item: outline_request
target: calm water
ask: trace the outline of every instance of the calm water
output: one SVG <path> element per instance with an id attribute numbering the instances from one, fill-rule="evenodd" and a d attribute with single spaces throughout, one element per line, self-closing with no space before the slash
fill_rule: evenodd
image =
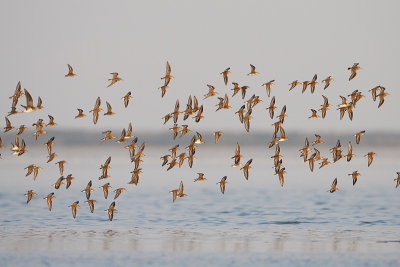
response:
<path id="1" fill-rule="evenodd" d="M 242 147 L 243 161 L 253 157 L 253 167 L 250 171 L 250 177 L 247 182 L 239 169 L 230 167 L 235 146 L 204 146 L 196 150 L 196 160 L 192 169 L 185 165 L 166 172 L 166 167 L 161 168 L 160 156 L 167 154 L 168 147 L 147 147 L 138 186 L 127 184 L 133 166 L 129 163 L 128 152 L 114 146 L 103 145 L 94 148 L 78 147 L 53 147 L 60 159 L 66 159 L 65 174 L 72 173 L 76 179 L 67 191 L 63 185 L 58 191 L 51 186 L 59 176 L 57 164 L 51 163 L 46 164 L 46 151 L 42 147 L 34 148 L 26 155 L 18 158 L 10 157 L 3 149 L 3 158 L 0 162 L 0 177 L 2 181 L 0 192 L 0 266 L 45 265 L 190 265 L 196 266 L 213 265 L 321 265 L 336 266 L 345 264 L 379 266 L 386 265 L 399 266 L 400 262 L 400 189 L 396 189 L 394 180 L 400 155 L 396 148 L 356 147 L 354 153 L 358 155 L 348 164 L 344 159 L 311 173 L 298 154 L 297 147 L 282 147 L 283 162 L 287 170 L 285 186 L 281 189 L 278 179 L 273 173 L 271 156 L 274 152 L 262 147 Z M 105 180 L 99 181 L 100 167 L 108 156 L 112 156 L 109 182 L 113 188 L 123 187 L 127 188 L 116 201 L 114 221 L 110 222 L 104 209 L 111 203 L 114 193 L 110 192 L 109 200 L 105 200 L 99 187 Z M 89 180 L 93 180 L 93 199 L 97 200 L 94 214 L 90 213 L 82 190 Z M 185 185 L 185 192 L 188 196 L 173 203 L 169 190 L 177 188 L 181 179 Z M 31 177 L 26 177 L 24 167 L 34 163 L 43 167 L 35 183 Z M 225 194 L 221 195 L 217 183 L 223 175 L 229 176 Z M 54 190 L 56 198 L 53 203 L 53 211 L 49 212 L 44 197 Z M 370 168 L 363 155 L 372 150 L 378 154 Z M 27 205 L 23 193 L 32 188 L 38 195 Z M 77 217 L 73 219 L 68 205 L 80 200 Z M 356 185 L 352 187 L 352 180 L 347 174 L 357 169 L 361 174 Z M 338 177 L 338 193 L 326 193 L 335 177 Z M 208 180 L 203 182 L 193 182 L 197 172 L 203 172 Z M 321 147 L 322 154 L 327 155 L 328 147 Z"/>

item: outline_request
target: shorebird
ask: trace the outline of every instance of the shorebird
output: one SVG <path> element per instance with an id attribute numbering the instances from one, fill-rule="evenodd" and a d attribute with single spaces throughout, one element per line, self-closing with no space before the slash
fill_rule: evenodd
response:
<path id="1" fill-rule="evenodd" d="M 171 117 L 172 117 L 170 113 L 167 114 L 163 117 L 160 119 L 164 119 L 164 123 L 163 124 L 167 123 Z"/>
<path id="2" fill-rule="evenodd" d="M 252 108 L 251 110 L 250 108 L 244 116 L 243 119 L 243 123 L 245 127 L 245 129 L 248 133 L 250 129 L 250 121 L 253 117 L 251 116 L 252 112 Z"/>
<path id="3" fill-rule="evenodd" d="M 217 131 L 212 134 L 215 136 L 215 144 L 217 144 L 220 138 L 223 133 L 222 131 Z"/>
<path id="4" fill-rule="evenodd" d="M 53 153 L 52 153 L 48 155 L 48 159 L 49 158 L 47 162 L 48 164 L 50 162 L 57 157 L 57 154 Z"/>
<path id="5" fill-rule="evenodd" d="M 376 100 L 378 94 L 377 91 L 380 90 L 381 86 L 377 86 L 373 88 L 368 91 L 369 92 L 371 92 L 373 101 L 377 101 Z"/>
<path id="6" fill-rule="evenodd" d="M 251 159 L 247 161 L 246 164 L 239 170 L 243 170 L 245 178 L 246 178 L 247 181 L 248 179 L 249 173 L 249 169 L 251 168 L 250 164 L 251 164 L 253 159 Z"/>
<path id="7" fill-rule="evenodd" d="M 74 220 L 76 217 L 77 207 L 81 207 L 77 204 L 79 204 L 79 201 L 74 202 L 72 205 L 68 206 L 69 207 L 72 209 L 72 213 Z"/>
<path id="8" fill-rule="evenodd" d="M 365 155 L 364 156 L 364 157 L 368 157 L 368 168 L 372 163 L 374 154 L 375 155 L 377 154 L 373 152 L 370 152 Z"/>
<path id="9" fill-rule="evenodd" d="M 162 161 L 163 159 L 162 168 L 166 163 L 167 165 L 168 161 L 171 157 L 172 156 L 168 154 L 161 157 Z"/>
<path id="10" fill-rule="evenodd" d="M 124 105 L 126 109 L 128 107 L 129 101 L 132 97 L 131 94 L 130 90 L 126 95 L 121 98 L 124 100 Z"/>
<path id="11" fill-rule="evenodd" d="M 54 164 L 58 164 L 59 168 L 60 174 L 63 175 L 64 168 L 64 164 L 67 163 L 65 160 L 61 160 L 63 161 L 59 161 Z"/>
<path id="12" fill-rule="evenodd" d="M 111 188 L 110 183 L 108 183 L 104 184 L 105 185 L 98 187 L 101 188 L 103 189 L 104 196 L 106 200 L 108 196 L 108 189 Z"/>
<path id="13" fill-rule="evenodd" d="M 350 174 L 348 174 L 348 176 L 352 176 L 353 182 L 353 186 L 355 185 L 357 181 L 357 177 L 361 175 L 360 174 L 358 171 L 355 171 Z"/>
<path id="14" fill-rule="evenodd" d="M 85 192 L 87 200 L 89 200 L 90 199 L 91 191 L 93 191 L 92 187 L 91 189 L 92 183 L 92 181 L 89 181 L 89 182 L 85 188 L 86 189 L 84 189 L 80 192 Z"/>
<path id="15" fill-rule="evenodd" d="M 323 158 L 322 160 L 323 161 L 319 163 L 320 165 L 319 169 L 320 168 L 321 168 L 331 163 L 329 161 L 327 158 Z"/>
<path id="16" fill-rule="evenodd" d="M 36 109 L 39 110 L 44 108 L 42 105 L 42 100 L 40 96 L 38 98 L 37 106 L 36 104 Z"/>
<path id="17" fill-rule="evenodd" d="M 4 133 L 9 131 L 15 128 L 14 127 L 13 125 L 12 127 L 10 120 L 6 117 L 5 116 L 6 126 L 5 128 L 4 126 L 4 131 L 5 129 Z"/>
<path id="18" fill-rule="evenodd" d="M 168 171 L 178 164 L 176 160 L 176 158 L 173 158 L 169 164 L 169 168 L 168 166 L 167 170 Z"/>
<path id="19" fill-rule="evenodd" d="M 290 91 L 298 85 L 303 84 L 297 80 L 294 81 L 288 85 L 292 86 L 289 88 L 289 92 Z"/>
<path id="20" fill-rule="evenodd" d="M 353 66 L 348 68 L 349 71 L 350 69 L 351 73 L 351 74 L 349 78 L 349 81 L 353 79 L 357 74 L 357 70 L 361 69 L 361 67 L 359 67 L 359 63 L 354 63 Z"/>
<path id="21" fill-rule="evenodd" d="M 192 131 L 188 128 L 188 125 L 182 125 L 182 129 L 180 131 L 181 134 L 180 137 L 181 138 L 188 133 Z"/>
<path id="22" fill-rule="evenodd" d="M 133 127 L 131 123 L 129 123 L 125 137 L 125 139 L 130 139 L 134 137 L 133 132 Z"/>
<path id="23" fill-rule="evenodd" d="M 280 115 L 279 115 L 275 118 L 278 118 L 281 123 L 285 122 L 284 121 L 284 118 L 287 117 L 286 112 L 286 105 L 284 105 L 281 111 Z"/>
<path id="24" fill-rule="evenodd" d="M 196 132 L 196 137 L 195 144 L 203 144 L 204 142 L 202 139 L 202 135 L 198 132 Z"/>
<path id="25" fill-rule="evenodd" d="M 75 119 L 80 118 L 82 118 L 86 116 L 83 112 L 83 110 L 78 108 L 77 111 L 78 109 L 78 115 L 75 116 Z"/>
<path id="26" fill-rule="evenodd" d="M 315 119 L 319 118 L 319 115 L 318 115 L 316 110 L 312 109 L 311 108 L 312 114 L 310 117 L 307 118 Z"/>
<path id="27" fill-rule="evenodd" d="M 273 119 L 274 115 L 274 110 L 276 109 L 275 102 L 275 95 L 271 100 L 269 107 L 267 109 L 269 112 L 270 118 Z"/>
<path id="28" fill-rule="evenodd" d="M 267 82 L 261 85 L 266 87 L 267 95 L 269 98 L 270 96 L 271 86 L 274 85 L 275 80 L 270 80 L 272 81 Z"/>
<path id="29" fill-rule="evenodd" d="M 119 188 L 115 190 L 114 189 L 115 195 L 114 200 L 119 197 L 122 192 L 126 190 L 125 188 Z"/>
<path id="30" fill-rule="evenodd" d="M 385 98 L 388 94 L 389 96 L 389 94 L 385 92 L 385 88 L 384 87 L 380 87 L 380 93 L 376 96 L 379 97 L 379 101 L 380 99 L 378 106 L 378 108 L 381 107 L 384 102 L 384 96 Z"/>
<path id="31" fill-rule="evenodd" d="M 244 99 L 246 95 L 247 89 L 250 87 L 248 86 L 243 86 L 239 89 L 241 89 L 241 93 L 242 99 Z"/>
<path id="32" fill-rule="evenodd" d="M 234 159 L 234 165 L 231 166 L 233 167 L 240 167 L 241 165 L 240 161 L 243 156 L 240 153 L 240 147 L 239 143 L 237 143 L 235 149 L 235 155 L 232 157 L 230 158 Z"/>
<path id="33" fill-rule="evenodd" d="M 348 152 L 346 156 L 347 157 L 347 161 L 349 162 L 355 154 L 352 153 L 352 145 L 350 141 L 349 140 L 348 147 Z"/>
<path id="34" fill-rule="evenodd" d="M 311 151 L 310 147 L 309 146 L 309 142 L 307 138 L 305 140 L 305 146 L 299 150 L 301 153 L 301 157 L 303 157 L 305 163 L 307 161 L 308 155 Z"/>
<path id="35" fill-rule="evenodd" d="M 49 211 L 53 210 L 52 209 L 52 199 L 55 198 L 54 193 L 53 191 L 52 193 L 51 193 L 44 198 L 45 199 L 47 200 L 47 203 Z"/>
<path id="36" fill-rule="evenodd" d="M 241 88 L 238 83 L 234 82 L 231 83 L 234 85 L 234 88 L 231 89 L 233 92 L 232 98 L 233 97 L 241 90 Z"/>
<path id="37" fill-rule="evenodd" d="M 179 112 L 179 99 L 177 99 L 176 102 L 174 110 L 171 114 L 171 115 L 173 118 L 174 123 L 177 123 L 178 117 L 181 112 Z"/>
<path id="38" fill-rule="evenodd" d="M 281 142 L 287 141 L 288 140 L 288 136 L 287 138 L 284 128 L 281 126 L 279 127 L 280 131 L 280 135 L 281 135 L 278 141 Z"/>
<path id="39" fill-rule="evenodd" d="M 259 73 L 255 71 L 255 66 L 251 64 L 250 63 L 251 68 L 251 72 L 246 75 L 248 75 L 253 76 L 259 74 Z"/>
<path id="40" fill-rule="evenodd" d="M 16 135 L 20 135 L 28 128 L 24 125 L 22 125 L 17 129 L 16 130 L 18 131 Z"/>
<path id="41" fill-rule="evenodd" d="M 284 174 L 286 173 L 285 168 L 280 168 L 282 169 L 277 170 L 275 174 L 276 175 L 278 175 L 281 187 L 285 186 L 284 185 Z"/>
<path id="42" fill-rule="evenodd" d="M 101 133 L 106 135 L 102 138 L 101 139 L 102 142 L 109 140 L 115 139 L 116 137 L 111 134 L 113 132 L 110 130 L 108 130 Z"/>
<path id="43" fill-rule="evenodd" d="M 49 123 L 45 125 L 47 126 L 46 127 L 56 126 L 58 124 L 54 122 L 54 117 L 50 115 L 48 115 L 49 119 Z"/>
<path id="44" fill-rule="evenodd" d="M 180 185 L 177 193 L 177 197 L 184 197 L 188 195 L 183 192 L 184 190 L 183 182 L 181 180 Z"/>
<path id="45" fill-rule="evenodd" d="M 321 136 L 316 134 L 315 135 L 316 138 L 315 141 L 312 142 L 313 147 L 314 145 L 323 143 L 325 142 L 321 140 Z"/>
<path id="46" fill-rule="evenodd" d="M 122 78 L 118 77 L 118 73 L 114 72 L 109 74 L 113 75 L 111 76 L 113 77 L 107 80 L 111 82 L 110 83 L 107 87 L 110 87 L 111 86 L 117 82 L 122 80 Z"/>
<path id="47" fill-rule="evenodd" d="M 71 65 L 69 64 L 67 64 L 68 68 L 68 73 L 64 76 L 66 77 L 70 77 L 77 76 L 75 75 L 77 74 L 73 73 L 73 69 Z"/>
<path id="48" fill-rule="evenodd" d="M 303 93 L 305 92 L 307 88 L 310 83 L 310 81 L 305 81 L 301 83 L 303 84 L 302 94 Z"/>
<path id="49" fill-rule="evenodd" d="M 193 118 L 195 118 L 195 122 L 199 122 L 203 117 L 204 119 L 204 116 L 202 116 L 203 110 L 203 106 L 202 104 L 197 112 L 196 116 Z"/>
<path id="50" fill-rule="evenodd" d="M 112 156 L 108 157 L 103 166 L 102 164 L 100 168 L 102 170 L 102 174 L 99 178 L 99 180 L 109 178 L 110 176 L 108 174 L 108 169 L 112 168 L 109 166 L 111 161 L 111 157 Z"/>
<path id="51" fill-rule="evenodd" d="M 202 181 L 207 180 L 204 176 L 204 174 L 202 173 L 198 173 L 197 172 L 198 176 L 195 180 L 194 178 L 194 182 L 198 181 Z"/>
<path id="52" fill-rule="evenodd" d="M 179 169 L 183 164 L 185 159 L 188 158 L 188 157 L 184 151 L 183 154 L 182 152 L 179 156 L 178 154 L 179 162 Z"/>
<path id="53" fill-rule="evenodd" d="M 65 179 L 62 175 L 61 177 L 59 177 L 55 183 L 52 185 L 56 188 L 54 189 L 59 189 L 59 187 L 65 183 L 61 182 Z"/>
<path id="54" fill-rule="evenodd" d="M 171 68 L 169 63 L 167 60 L 166 67 L 166 71 L 165 76 L 160 79 L 164 80 L 164 85 L 167 86 L 172 78 L 174 78 L 171 74 Z"/>
<path id="55" fill-rule="evenodd" d="M 325 118 L 326 114 L 326 112 L 331 105 L 330 103 L 329 105 L 328 98 L 323 95 L 322 96 L 324 99 L 324 103 L 319 110 L 321 111 L 322 118 Z"/>
<path id="56" fill-rule="evenodd" d="M 175 141 L 176 136 L 177 138 L 178 132 L 181 128 L 181 127 L 177 126 L 179 125 L 175 123 L 173 127 L 169 128 L 169 131 L 170 129 L 173 133 L 173 138 Z"/>
<path id="57" fill-rule="evenodd" d="M 116 114 L 113 112 L 112 111 L 112 107 L 108 101 L 106 101 L 107 108 L 107 112 L 103 114 L 106 116 L 109 115 L 109 116 L 114 115 Z"/>
<path id="58" fill-rule="evenodd" d="M 316 84 L 318 84 L 318 82 L 316 82 L 317 78 L 317 74 L 316 73 L 313 77 L 312 81 L 309 83 L 311 90 L 312 95 L 314 93 Z"/>
<path id="59" fill-rule="evenodd" d="M 328 192 L 333 193 L 339 190 L 336 186 L 337 186 L 337 178 L 335 178 L 331 186 L 330 190 L 328 190 Z"/>
<path id="60" fill-rule="evenodd" d="M 167 85 L 164 85 L 158 88 L 160 91 L 161 89 L 162 95 L 160 96 L 164 97 L 165 94 L 168 87 Z"/>
<path id="61" fill-rule="evenodd" d="M 229 182 L 226 182 L 227 178 L 227 176 L 223 176 L 225 177 L 221 178 L 220 182 L 216 183 L 220 185 L 220 189 L 222 194 L 224 194 L 225 190 L 225 185 Z"/>
<path id="62" fill-rule="evenodd" d="M 95 212 L 94 211 L 94 203 L 96 203 L 96 200 L 89 200 L 85 201 L 86 204 L 87 202 L 90 208 L 91 213 Z"/>
<path id="63" fill-rule="evenodd" d="M 207 84 L 207 85 L 209 89 L 210 90 L 206 93 L 208 94 L 205 94 L 203 99 L 206 99 L 217 94 L 219 94 L 213 90 L 215 90 L 215 87 L 211 85 Z"/>
<path id="64" fill-rule="evenodd" d="M 48 153 L 49 155 L 52 154 L 52 146 L 54 143 L 54 141 L 55 137 L 50 138 L 46 143 L 44 143 L 47 147 Z"/>
<path id="65" fill-rule="evenodd" d="M 67 189 L 71 186 L 72 180 L 76 179 L 71 175 L 73 174 L 69 174 L 69 176 L 68 174 L 66 178 L 65 176 L 66 184 L 66 189 Z"/>
<path id="66" fill-rule="evenodd" d="M 397 174 L 397 178 L 394 179 L 395 182 L 396 180 L 396 189 L 400 184 L 400 172 L 396 172 Z"/>
<path id="67" fill-rule="evenodd" d="M 228 81 L 228 75 L 230 72 L 230 67 L 226 68 L 223 72 L 219 73 L 224 76 L 223 77 L 225 85 L 227 85 Z"/>
<path id="68" fill-rule="evenodd" d="M 109 220 L 112 221 L 113 219 L 113 213 L 118 210 L 115 209 L 115 201 L 113 201 L 110 205 L 108 209 L 104 210 L 108 212 Z"/>
<path id="69" fill-rule="evenodd" d="M 25 194 L 23 195 L 26 196 L 27 196 L 27 202 L 26 202 L 27 204 L 31 201 L 33 196 L 37 194 L 34 192 L 32 191 L 34 190 L 30 190 Z"/>
<path id="70" fill-rule="evenodd" d="M 124 128 L 121 133 L 120 138 L 115 142 L 122 143 L 126 141 L 126 132 L 125 128 Z"/>
<path id="71" fill-rule="evenodd" d="M 26 105 L 20 105 L 26 110 L 22 111 L 25 113 L 29 113 L 37 110 L 37 108 L 38 107 L 34 106 L 32 97 L 29 92 L 25 89 L 24 88 L 24 92 L 26 100 Z"/>
<path id="72" fill-rule="evenodd" d="M 328 87 L 329 87 L 330 84 L 333 80 L 334 79 L 330 76 L 329 76 L 321 82 L 325 83 L 324 90 Z"/>
<path id="73" fill-rule="evenodd" d="M 95 104 L 94 108 L 89 112 L 93 112 L 93 123 L 96 124 L 98 120 L 98 116 L 100 111 L 102 111 L 101 107 L 100 109 L 101 101 L 100 97 L 98 97 Z M 79 109 L 78 110 L 79 112 Z"/>

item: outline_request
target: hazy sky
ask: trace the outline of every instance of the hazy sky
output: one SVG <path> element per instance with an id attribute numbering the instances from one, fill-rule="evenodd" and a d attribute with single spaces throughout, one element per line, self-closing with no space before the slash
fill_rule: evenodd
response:
<path id="1" fill-rule="evenodd" d="M 254 108 L 251 129 L 272 132 L 272 120 L 268 118 L 265 108 L 270 100 L 261 84 L 272 79 L 277 80 L 271 91 L 276 97 L 277 112 L 286 103 L 288 116 L 284 125 L 287 130 L 313 131 L 400 130 L 400 125 L 397 121 L 399 92 L 397 86 L 400 52 L 398 1 L 130 1 L 97 1 L 7 1 L 0 10 L 1 48 L 0 53 L 0 68 L 2 80 L 0 111 L 4 115 L 10 110 L 11 102 L 8 98 L 13 92 L 18 81 L 29 90 L 35 100 L 41 95 L 45 109 L 31 114 L 17 115 L 9 117 L 13 124 L 31 124 L 39 118 L 47 118 L 47 114 L 53 114 L 60 127 L 102 130 L 126 127 L 130 121 L 136 130 L 165 131 L 171 124 L 162 126 L 161 117 L 172 111 L 177 97 L 184 108 L 188 95 L 196 95 L 200 100 L 207 91 L 207 84 L 213 84 L 220 96 L 231 90 L 231 81 L 250 86 L 247 98 L 254 94 L 259 95 L 264 102 Z M 231 102 L 232 109 L 215 112 L 216 97 L 203 101 L 205 119 L 197 125 L 191 118 L 185 122 L 194 130 L 237 130 L 244 134 L 244 128 L 233 113 L 243 104 L 238 95 Z M 358 103 L 351 124 L 347 117 L 341 121 L 335 106 L 328 110 L 326 119 L 310 120 L 311 108 L 318 109 L 323 102 L 322 93 L 336 106 L 340 102 L 339 95 L 347 95 L 356 88 L 367 96 Z M 98 95 L 102 97 L 104 110 L 106 100 L 112 104 L 117 115 L 110 117 L 101 116 L 97 125 L 93 125 L 91 117 L 75 121 L 76 108 L 83 108 L 86 114 L 92 108 Z M 302 95 L 300 86 L 288 93 L 288 84 L 294 80 L 309 80 L 318 73 L 318 82 L 332 74 L 335 80 L 325 92 L 320 82 L 313 96 L 309 90 Z M 380 110 L 367 91 L 377 85 L 385 86 L 390 95 Z M 167 60 L 171 63 L 173 79 L 165 97 L 161 99 L 161 93 L 157 88 L 161 86 Z M 350 82 L 347 67 L 358 61 L 362 68 L 355 79 Z M 109 72 L 118 72 L 124 80 L 107 89 Z M 129 107 L 125 110 L 121 98 L 130 90 L 133 96 Z M 227 67 L 232 67 L 228 86 L 224 85 L 221 73 Z M 64 78 L 69 62 L 79 76 L 72 78 Z M 255 64 L 260 75 L 253 77 L 245 75 L 250 71 L 249 64 Z M 4 118 L 0 122 L 4 128 Z"/>

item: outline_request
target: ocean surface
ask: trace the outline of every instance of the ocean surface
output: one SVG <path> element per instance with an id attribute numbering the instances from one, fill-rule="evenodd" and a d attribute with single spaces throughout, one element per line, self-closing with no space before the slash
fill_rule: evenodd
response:
<path id="1" fill-rule="evenodd" d="M 395 188 L 396 171 L 400 171 L 400 150 L 396 147 L 369 146 L 365 144 L 355 145 L 353 151 L 356 155 L 349 163 L 344 159 L 320 169 L 317 163 L 313 173 L 299 155 L 299 147 L 281 145 L 283 164 L 286 168 L 285 185 L 281 187 L 272 167 L 274 150 L 262 146 L 241 146 L 242 162 L 254 158 L 248 181 L 240 169 L 231 167 L 235 145 L 204 145 L 197 148 L 193 169 L 186 164 L 166 172 L 167 166 L 161 167 L 161 156 L 168 153 L 169 146 L 147 146 L 141 167 L 143 172 L 137 186 L 128 184 L 134 166 L 130 163 L 128 151 L 116 145 L 103 144 L 96 146 L 60 146 L 56 143 L 53 149 L 59 156 L 55 161 L 46 164 L 47 152 L 45 146 L 32 147 L 28 153 L 19 157 L 11 156 L 8 150 L 3 149 L 0 164 L 0 266 L 127 266 L 155 265 L 160 266 L 336 266 L 400 266 L 400 188 Z M 68 190 L 63 184 L 57 191 L 52 185 L 59 176 L 58 166 L 53 163 L 58 160 L 66 160 L 64 176 L 71 173 L 76 178 Z M 90 213 L 85 197 L 81 191 L 91 179 L 93 183 L 92 199 L 97 200 L 94 213 Z M 113 190 L 120 187 L 127 188 L 116 201 L 114 220 L 110 222 L 105 211 L 113 200 Z M 112 155 L 110 179 L 99 180 L 100 167 L 108 157 Z M 173 202 L 170 190 L 178 188 L 180 180 L 184 183 L 186 196 Z M 24 168 L 31 164 L 42 167 L 35 182 L 32 176 L 26 177 Z M 112 187 L 107 201 L 98 187 L 109 181 Z M 52 212 L 48 210 L 44 196 L 55 191 Z M 224 175 L 228 176 L 225 194 L 221 194 L 217 183 Z M 370 151 L 378 153 L 371 166 L 367 168 L 367 159 L 363 156 Z M 356 170 L 362 173 L 354 187 L 348 174 Z M 30 188 L 38 193 L 28 205 L 24 195 Z M 76 200 L 80 201 L 76 220 L 72 216 L 70 206 Z M 332 194 L 327 192 L 336 176 L 339 190 Z M 321 154 L 330 158 L 329 146 L 319 146 Z M 207 181 L 193 182 L 199 172 L 204 173 Z M 184 151 L 183 144 L 178 154 Z"/>

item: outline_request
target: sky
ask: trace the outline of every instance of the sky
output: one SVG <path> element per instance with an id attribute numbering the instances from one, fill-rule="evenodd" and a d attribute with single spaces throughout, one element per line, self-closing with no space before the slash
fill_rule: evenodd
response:
<path id="1" fill-rule="evenodd" d="M 17 126 L 21 124 L 30 125 L 39 118 L 47 119 L 48 114 L 52 114 L 61 129 L 104 130 L 126 128 L 131 121 L 135 131 L 165 132 L 173 123 L 162 124 L 161 117 L 172 111 L 178 98 L 183 109 L 189 95 L 196 95 L 204 107 L 204 118 L 198 125 L 191 119 L 177 122 L 195 130 L 214 131 L 219 130 L 246 133 L 234 112 L 244 103 L 238 95 L 231 99 L 231 109 L 215 112 L 218 99 L 214 97 L 203 101 L 201 96 L 207 93 L 207 84 L 214 85 L 219 95 L 231 94 L 232 82 L 250 86 L 246 98 L 256 93 L 264 102 L 254 108 L 250 131 L 272 131 L 272 122 L 265 109 L 270 100 L 262 83 L 275 79 L 271 95 L 276 97 L 277 112 L 287 104 L 286 131 L 328 132 L 367 131 L 400 131 L 400 124 L 394 121 L 400 111 L 396 101 L 400 96 L 396 86 L 400 56 L 399 17 L 397 13 L 400 6 L 398 1 L 102 1 L 7 1 L 0 11 L 0 28 L 1 32 L 0 69 L 2 80 L 0 111 L 5 116 L 12 104 L 8 97 L 12 95 L 18 81 L 29 91 L 35 100 L 41 95 L 45 109 L 29 114 L 18 114 L 10 117 L 11 122 Z M 340 121 L 336 106 L 340 101 L 339 95 L 347 96 L 354 90 L 361 90 L 366 97 L 359 102 L 351 122 L 347 117 Z M 116 115 L 110 118 L 101 115 L 97 126 L 93 124 L 90 116 L 75 121 L 76 109 L 81 107 L 87 115 L 99 95 L 102 100 L 102 108 L 105 109 L 105 100 L 110 102 Z M 301 93 L 300 86 L 289 92 L 289 82 L 311 80 L 315 73 L 319 76 L 316 93 Z M 322 94 L 328 97 L 332 106 L 325 119 L 308 119 L 312 109 L 318 109 L 323 102 Z M 377 108 L 379 102 L 373 102 L 368 90 L 378 85 L 385 86 L 389 95 L 381 108 Z M 167 60 L 171 65 L 173 78 L 163 99 L 157 88 L 161 86 Z M 347 68 L 357 61 L 362 68 L 351 82 L 347 81 L 350 74 Z M 107 88 L 110 72 L 118 72 L 123 81 Z M 324 91 L 320 81 L 330 75 L 335 78 L 330 87 Z M 121 97 L 132 90 L 132 98 L 128 108 L 124 108 Z M 221 73 L 227 67 L 231 68 L 228 86 L 224 85 Z M 71 64 L 78 76 L 66 79 L 67 64 Z M 260 75 L 248 76 L 250 64 L 255 65 Z M 0 123 L 4 128 L 4 118 Z"/>

